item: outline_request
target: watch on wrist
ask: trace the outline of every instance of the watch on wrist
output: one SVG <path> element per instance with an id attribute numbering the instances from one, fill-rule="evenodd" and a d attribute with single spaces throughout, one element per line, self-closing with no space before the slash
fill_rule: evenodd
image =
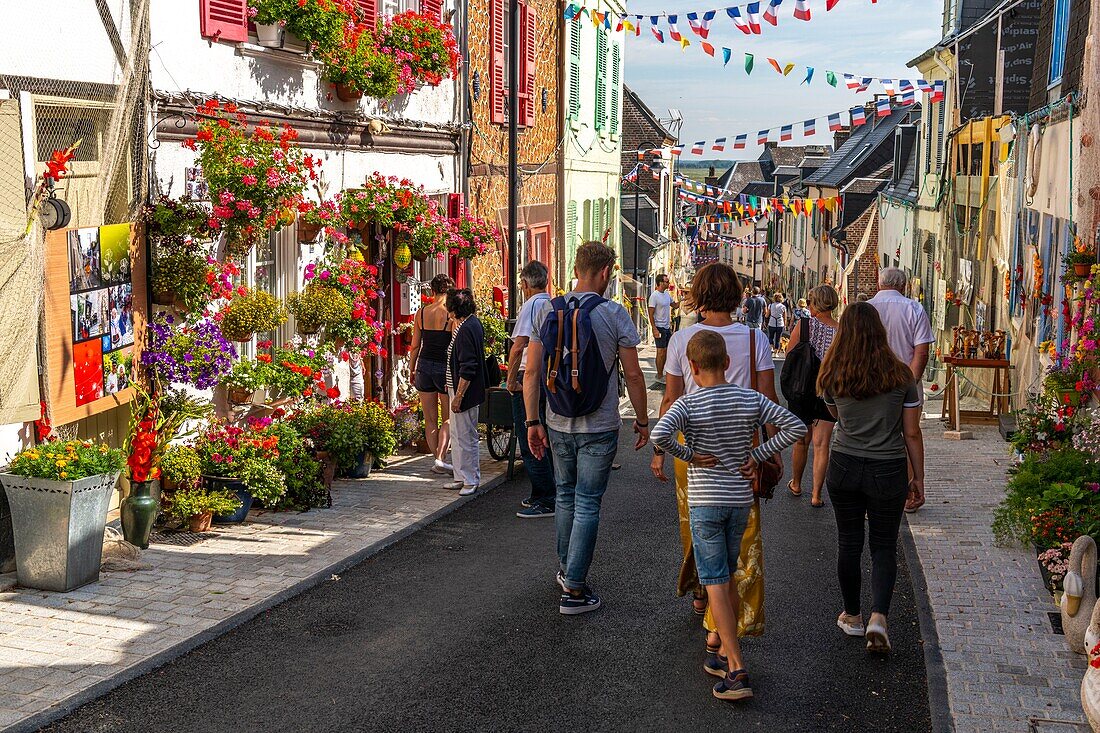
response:
<path id="1" fill-rule="evenodd" d="M 653 447 L 653 452 L 655 456 L 664 456 L 666 452 L 662 449 L 655 445 Z"/>
<path id="2" fill-rule="evenodd" d="M 527 428 L 537 427 L 541 425 L 542 423 L 540 419 L 536 419 L 532 420 L 527 420 L 525 424 Z"/>
<path id="3" fill-rule="evenodd" d="M 634 424 L 638 427 L 642 428 L 646 428 L 650 425 L 649 424 L 648 420 L 644 423 L 636 419 L 635 418 Z"/>

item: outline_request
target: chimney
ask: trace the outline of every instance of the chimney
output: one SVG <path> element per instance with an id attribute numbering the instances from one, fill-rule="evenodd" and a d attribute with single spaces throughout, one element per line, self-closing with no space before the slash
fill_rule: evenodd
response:
<path id="1" fill-rule="evenodd" d="M 834 151 L 838 150 L 851 136 L 853 130 L 849 127 L 844 127 L 834 132 Z"/>
<path id="2" fill-rule="evenodd" d="M 714 178 L 716 175 L 716 171 L 715 166 L 711 165 L 709 168 L 708 178 Z"/>
<path id="3" fill-rule="evenodd" d="M 765 148 L 770 150 L 775 149 L 779 147 L 779 143 L 776 141 L 767 141 L 765 147 Z"/>

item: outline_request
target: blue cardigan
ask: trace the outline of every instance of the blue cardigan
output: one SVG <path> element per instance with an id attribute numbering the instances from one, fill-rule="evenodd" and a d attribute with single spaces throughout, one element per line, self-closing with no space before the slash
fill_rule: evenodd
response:
<path id="1" fill-rule="evenodd" d="M 449 366 L 457 390 L 459 379 L 467 379 L 470 384 L 459 407 L 459 412 L 480 406 L 486 400 L 486 387 L 484 333 L 483 326 L 476 316 L 471 316 L 465 320 L 454 334 Z"/>

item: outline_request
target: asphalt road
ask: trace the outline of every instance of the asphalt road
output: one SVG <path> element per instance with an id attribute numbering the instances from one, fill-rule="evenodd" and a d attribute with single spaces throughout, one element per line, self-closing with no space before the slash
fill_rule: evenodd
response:
<path id="1" fill-rule="evenodd" d="M 604 598 L 603 610 L 569 618 L 558 614 L 552 520 L 520 520 L 513 516 L 527 490 L 523 477 L 489 493 L 333 580 L 294 598 L 153 673 L 130 682 L 43 730 L 159 733 L 189 731 L 702 731 L 709 730 L 918 732 L 931 730 L 924 661 L 909 573 L 903 559 L 891 619 L 892 657 L 870 658 L 860 640 L 844 637 L 834 625 L 841 601 L 835 577 L 835 531 L 831 511 L 810 508 L 808 494 L 797 500 L 782 492 L 764 508 L 767 634 L 743 642 L 757 697 L 744 705 L 716 701 L 709 692 L 714 679 L 702 671 L 703 636 L 688 601 L 673 594 L 680 556 L 672 485 L 657 485 L 648 472 L 649 450 L 634 455 L 624 428 L 618 470 L 607 493 L 591 582 Z"/>

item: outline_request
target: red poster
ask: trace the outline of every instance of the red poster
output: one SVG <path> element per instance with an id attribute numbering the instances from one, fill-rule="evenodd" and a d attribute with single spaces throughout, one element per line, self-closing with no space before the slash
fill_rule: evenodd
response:
<path id="1" fill-rule="evenodd" d="M 74 344 L 73 349 L 75 380 L 76 406 L 80 406 L 94 401 L 104 396 L 103 365 L 103 352 L 100 338 Z"/>

